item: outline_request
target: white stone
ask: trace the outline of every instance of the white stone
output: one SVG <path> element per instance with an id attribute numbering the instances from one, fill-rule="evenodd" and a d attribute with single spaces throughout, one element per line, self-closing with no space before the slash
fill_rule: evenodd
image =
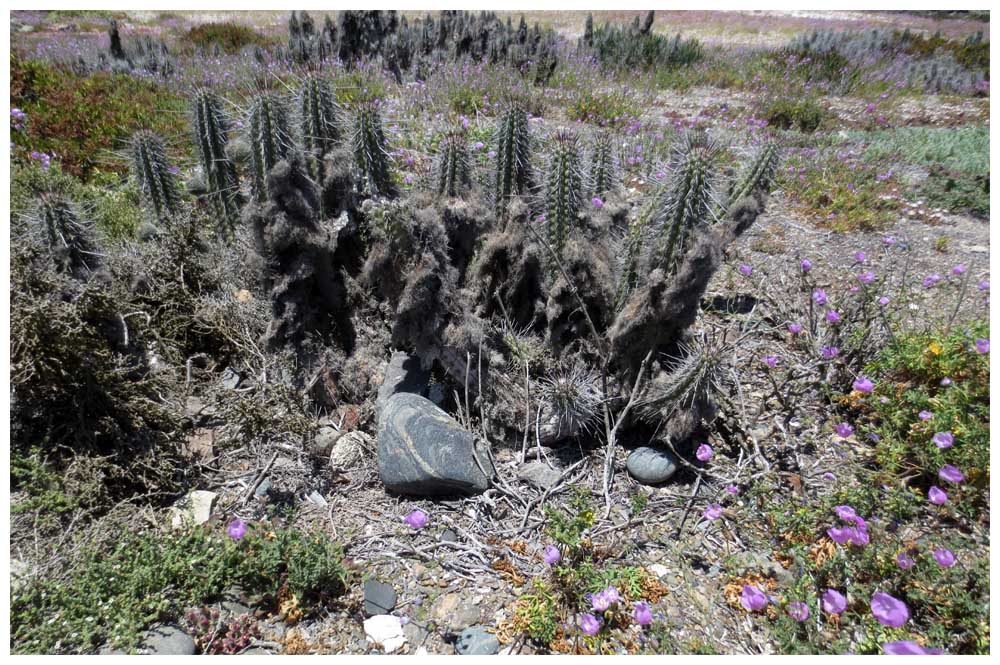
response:
<path id="1" fill-rule="evenodd" d="M 213 492 L 201 490 L 191 492 L 183 499 L 171 508 L 171 527 L 180 528 L 186 525 L 201 525 L 210 519 L 217 495 Z"/>
<path id="2" fill-rule="evenodd" d="M 386 654 L 394 653 L 406 643 L 406 638 L 399 618 L 392 615 L 376 615 L 364 621 L 364 631 L 369 641 L 381 645 Z"/>
<path id="3" fill-rule="evenodd" d="M 666 576 L 669 572 L 666 566 L 661 564 L 655 563 L 647 566 L 647 570 L 648 570 L 658 578 L 662 578 Z"/>

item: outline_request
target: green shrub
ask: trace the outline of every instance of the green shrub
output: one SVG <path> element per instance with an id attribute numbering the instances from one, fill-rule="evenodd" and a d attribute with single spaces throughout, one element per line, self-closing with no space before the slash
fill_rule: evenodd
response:
<path id="1" fill-rule="evenodd" d="M 914 197 L 924 198 L 931 207 L 940 207 L 953 212 L 966 212 L 987 220 L 990 214 L 990 183 L 988 174 L 972 176 L 961 172 L 955 172 L 939 167 L 932 167 L 927 178 L 919 187 Z"/>
<path id="2" fill-rule="evenodd" d="M 917 127 L 902 127 L 872 132 L 850 132 L 849 138 L 867 143 L 866 156 L 871 159 L 884 159 L 901 160 L 907 163 L 922 166 L 939 166 L 949 170 L 975 175 L 990 175 L 989 150 L 989 127 L 968 125 L 954 128 Z"/>
<path id="3" fill-rule="evenodd" d="M 804 133 L 811 133 L 816 131 L 825 119 L 831 117 L 830 113 L 814 99 L 806 97 L 793 99 L 785 96 L 769 96 L 762 106 L 758 114 L 762 118 L 766 119 L 771 126 L 785 130 L 795 128 Z"/>
<path id="4" fill-rule="evenodd" d="M 704 50 L 700 41 L 696 38 L 683 39 L 680 34 L 671 37 L 651 32 L 640 32 L 615 25 L 608 24 L 593 30 L 592 48 L 598 60 L 603 66 L 615 69 L 644 69 L 675 68 L 689 66 L 701 60 L 704 56 Z"/>
<path id="5" fill-rule="evenodd" d="M 591 123 L 600 126 L 619 126 L 627 123 L 641 115 L 641 110 L 635 98 L 623 90 L 619 90 L 607 92 L 596 92 L 591 89 L 582 89 L 576 92 L 566 110 L 567 117 L 571 120 Z"/>
<path id="6" fill-rule="evenodd" d="M 229 21 L 216 23 L 206 23 L 191 28 L 182 38 L 182 42 L 196 49 L 210 52 L 217 46 L 224 52 L 229 54 L 240 53 L 245 47 L 258 46 L 264 47 L 269 45 L 269 40 L 263 35 L 250 27 Z"/>

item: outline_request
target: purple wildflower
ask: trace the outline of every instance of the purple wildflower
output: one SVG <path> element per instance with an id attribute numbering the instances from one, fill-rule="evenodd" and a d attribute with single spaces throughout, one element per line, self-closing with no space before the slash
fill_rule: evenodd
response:
<path id="1" fill-rule="evenodd" d="M 821 354 L 824 359 L 830 360 L 836 357 L 839 353 L 839 348 L 834 346 L 824 346 L 821 350 Z"/>
<path id="2" fill-rule="evenodd" d="M 751 276 L 753 271 L 752 267 L 745 264 L 739 265 L 738 271 L 743 275 L 747 277 Z"/>
<path id="3" fill-rule="evenodd" d="M 787 608 L 787 614 L 796 621 L 801 622 L 808 620 L 810 613 L 809 607 L 805 602 L 799 601 L 791 601 Z"/>
<path id="4" fill-rule="evenodd" d="M 944 432 L 938 432 L 933 435 L 932 442 L 940 449 L 950 448 L 954 443 L 954 437 L 952 433 L 948 431 Z"/>
<path id="5" fill-rule="evenodd" d="M 788 325 L 788 331 L 793 335 L 799 334 L 802 330 L 802 326 L 796 323 L 792 323 Z"/>
<path id="6" fill-rule="evenodd" d="M 841 423 L 836 426 L 835 430 L 837 435 L 842 438 L 846 438 L 850 437 L 853 432 L 852 426 L 846 423 Z"/>
<path id="7" fill-rule="evenodd" d="M 924 421 L 930 420 L 933 416 L 933 413 L 925 410 L 923 410 L 918 413 L 918 418 Z"/>
<path id="8" fill-rule="evenodd" d="M 744 585 L 741 594 L 740 601 L 743 608 L 749 611 L 759 611 L 764 609 L 768 603 L 767 595 L 752 585 Z"/>
<path id="9" fill-rule="evenodd" d="M 812 296 L 814 302 L 818 305 L 822 306 L 827 303 L 827 295 L 823 289 L 817 289 Z"/>
<path id="10" fill-rule="evenodd" d="M 699 446 L 696 452 L 696 457 L 699 461 L 703 462 L 707 462 L 714 456 L 714 452 L 711 446 L 706 443 Z"/>
<path id="11" fill-rule="evenodd" d="M 956 559 L 954 555 L 950 550 L 942 548 L 934 551 L 933 556 L 935 560 L 941 567 L 948 568 L 952 567 L 956 564 Z"/>
<path id="12" fill-rule="evenodd" d="M 428 515 L 421 510 L 415 509 L 404 518 L 404 522 L 409 526 L 415 529 L 420 529 L 427 525 L 428 519 Z"/>
<path id="13" fill-rule="evenodd" d="M 778 364 L 779 360 L 777 356 L 767 355 L 762 358 L 762 362 L 770 368 L 775 368 Z"/>
<path id="14" fill-rule="evenodd" d="M 858 281 L 864 284 L 868 284 L 872 283 L 875 279 L 875 273 L 872 271 L 867 271 L 862 273 L 857 276 Z"/>
<path id="15" fill-rule="evenodd" d="M 803 259 L 800 265 L 802 272 L 809 272 L 812 267 L 811 261 L 807 259 Z"/>
<path id="16" fill-rule="evenodd" d="M 947 482 L 958 484 L 963 482 L 965 478 L 961 470 L 954 466 L 946 464 L 939 471 L 939 478 Z"/>
<path id="17" fill-rule="evenodd" d="M 915 562 L 906 552 L 902 552 L 897 555 L 896 560 L 897 565 L 902 569 L 905 570 L 912 568 Z"/>
<path id="18" fill-rule="evenodd" d="M 838 311 L 834 310 L 829 310 L 826 314 L 825 319 L 830 323 L 837 323 L 840 321 L 841 317 Z"/>
<path id="19" fill-rule="evenodd" d="M 829 614 L 840 614 L 846 609 L 847 601 L 846 597 L 836 590 L 828 588 L 821 596 L 821 605 L 823 610 Z"/>
<path id="20" fill-rule="evenodd" d="M 846 505 L 839 505 L 834 507 L 834 511 L 841 520 L 850 522 L 851 521 L 855 521 L 858 516 L 856 511 L 853 507 Z"/>
<path id="21" fill-rule="evenodd" d="M 965 273 L 967 269 L 964 264 L 958 264 L 953 267 L 951 271 L 953 275 L 957 276 L 961 275 Z"/>
<path id="22" fill-rule="evenodd" d="M 602 199 L 598 197 L 594 197 L 591 201 L 591 202 L 594 207 L 594 208 L 599 209 L 603 208 L 604 203 Z"/>
<path id="23" fill-rule="evenodd" d="M 560 550 L 556 546 L 549 545 L 544 549 L 543 558 L 546 564 L 552 565 L 558 562 L 561 558 Z"/>
<path id="24" fill-rule="evenodd" d="M 939 274 L 933 273 L 924 278 L 922 283 L 925 288 L 930 288 L 932 287 L 941 280 L 941 276 Z"/>
<path id="25" fill-rule="evenodd" d="M 890 303 L 890 299 L 885 296 L 883 296 L 878 299 L 878 303 L 882 306 L 886 306 Z"/>
<path id="26" fill-rule="evenodd" d="M 600 629 L 600 621 L 592 614 L 587 613 L 580 616 L 579 621 L 579 627 L 584 634 L 591 636 L 596 635 Z"/>
<path id="27" fill-rule="evenodd" d="M 977 353 L 982 354 L 986 354 L 990 352 L 990 347 L 989 340 L 980 338 L 975 341 L 975 346 Z"/>
<path id="28" fill-rule="evenodd" d="M 882 644 L 883 652 L 887 655 L 939 655 L 943 653 L 942 650 L 922 647 L 914 642 L 909 640 L 893 641 Z"/>
<path id="29" fill-rule="evenodd" d="M 878 591 L 873 594 L 870 604 L 871 612 L 880 623 L 886 626 L 897 628 L 901 627 L 909 620 L 910 614 L 908 608 L 904 602 L 884 592 Z"/>
<path id="30" fill-rule="evenodd" d="M 632 616 L 633 620 L 640 626 L 645 626 L 651 624 L 653 619 L 651 611 L 647 603 L 641 601 L 636 603 Z"/>
<path id="31" fill-rule="evenodd" d="M 928 492 L 928 500 L 933 504 L 938 505 L 942 505 L 946 503 L 948 499 L 947 495 L 943 490 L 936 486 L 932 486 Z"/>
<path id="32" fill-rule="evenodd" d="M 717 503 L 712 504 L 708 505 L 703 514 L 704 518 L 711 521 L 717 519 L 722 516 L 723 510 L 721 505 Z"/>
<path id="33" fill-rule="evenodd" d="M 240 540 L 245 536 L 247 529 L 247 523 L 240 519 L 235 519 L 228 525 L 227 530 L 228 535 L 234 540 Z"/>
<path id="34" fill-rule="evenodd" d="M 867 394 L 871 393 L 874 388 L 874 385 L 872 381 L 866 377 L 862 376 L 853 382 L 853 386 L 854 390 Z"/>
<path id="35" fill-rule="evenodd" d="M 866 252 L 858 250 L 860 251 L 855 252 L 854 257 L 855 261 L 859 263 L 863 263 L 866 259 Z"/>

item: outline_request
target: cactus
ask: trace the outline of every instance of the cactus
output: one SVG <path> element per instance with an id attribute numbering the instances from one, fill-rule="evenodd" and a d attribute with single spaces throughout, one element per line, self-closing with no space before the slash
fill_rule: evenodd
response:
<path id="1" fill-rule="evenodd" d="M 471 188 L 471 176 L 469 155 L 464 133 L 459 131 L 452 131 L 447 134 L 440 143 L 435 170 L 435 185 L 437 193 L 442 196 L 457 197 Z"/>
<path id="2" fill-rule="evenodd" d="M 775 175 L 779 158 L 777 146 L 773 141 L 769 141 L 758 148 L 753 158 L 745 163 L 741 173 L 731 188 L 728 200 L 730 206 L 743 198 L 769 189 Z"/>
<path id="3" fill-rule="evenodd" d="M 323 157 L 334 148 L 341 136 L 339 112 L 331 86 L 326 79 L 318 75 L 310 75 L 305 79 L 299 92 L 299 99 L 302 142 L 309 174 L 315 182 L 323 182 Z"/>
<path id="4" fill-rule="evenodd" d="M 378 105 L 368 101 L 358 108 L 353 142 L 355 157 L 361 177 L 361 191 L 374 196 L 395 196 L 396 192 L 389 165 L 389 156 Z"/>
<path id="5" fill-rule="evenodd" d="M 67 273 L 78 279 L 83 279 L 97 268 L 97 257 L 90 235 L 90 226 L 82 221 L 75 212 L 70 202 L 58 194 L 47 192 L 39 196 L 36 215 L 42 226 L 57 268 L 60 272 Z"/>
<path id="6" fill-rule="evenodd" d="M 251 106 L 247 123 L 249 133 L 248 142 L 251 148 L 252 176 L 252 188 L 257 201 L 264 201 L 267 197 L 266 179 L 269 172 L 277 163 L 288 156 L 293 146 L 287 109 L 283 101 L 277 96 L 271 93 L 264 93 Z"/>
<path id="7" fill-rule="evenodd" d="M 582 176 L 579 164 L 579 153 L 577 135 L 569 130 L 561 129 L 555 135 L 553 153 L 550 160 L 546 198 L 546 220 L 549 230 L 550 242 L 557 255 L 561 256 L 569 230 L 576 222 L 583 200 Z"/>
<path id="8" fill-rule="evenodd" d="M 592 149 L 590 164 L 589 180 L 590 190 L 593 196 L 601 197 L 614 188 L 615 175 L 613 157 L 613 144 L 611 135 L 607 133 L 602 133 L 596 137 Z"/>
<path id="9" fill-rule="evenodd" d="M 180 204 L 180 191 L 174 174 L 170 169 L 163 141 L 159 136 L 149 130 L 141 130 L 133 136 L 131 144 L 131 155 L 134 175 L 147 202 L 153 209 L 158 219 L 162 219 L 177 212 Z"/>
<path id="10" fill-rule="evenodd" d="M 660 227 L 660 242 L 658 247 L 656 264 L 668 273 L 673 271 L 683 254 L 686 239 L 692 230 L 706 223 L 711 212 L 713 167 L 716 148 L 688 136 L 677 151 L 676 163 L 663 196 L 657 222 Z"/>
<path id="11" fill-rule="evenodd" d="M 200 159 L 208 193 L 217 213 L 224 222 L 226 232 L 230 233 L 238 220 L 243 203 L 236 168 L 225 152 L 225 147 L 228 140 L 229 124 L 223 112 L 221 99 L 213 92 L 205 90 L 195 92 L 193 107 L 193 134 L 196 150 Z"/>
<path id="12" fill-rule="evenodd" d="M 531 179 L 530 168 L 530 137 L 526 112 L 518 105 L 511 105 L 503 115 L 499 128 L 496 156 L 497 162 L 494 194 L 498 215 L 505 212 L 510 196 L 527 191 Z"/>
<path id="13" fill-rule="evenodd" d="M 599 376 L 585 369 L 575 367 L 571 369 L 559 371 L 555 376 L 544 378 L 541 387 L 541 400 L 544 405 L 542 417 L 555 418 L 555 431 L 567 435 L 575 435 L 583 431 L 587 431 L 599 414 L 603 398 Z"/>

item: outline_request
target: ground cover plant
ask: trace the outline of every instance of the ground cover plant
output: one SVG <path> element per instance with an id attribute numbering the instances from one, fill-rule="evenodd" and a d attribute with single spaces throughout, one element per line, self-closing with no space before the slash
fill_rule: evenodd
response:
<path id="1" fill-rule="evenodd" d="M 980 14 L 632 12 L 350 12 L 13 12 L 11 54 L 11 651 L 18 653 L 457 653 L 462 654 L 989 653 L 989 25 Z"/>

